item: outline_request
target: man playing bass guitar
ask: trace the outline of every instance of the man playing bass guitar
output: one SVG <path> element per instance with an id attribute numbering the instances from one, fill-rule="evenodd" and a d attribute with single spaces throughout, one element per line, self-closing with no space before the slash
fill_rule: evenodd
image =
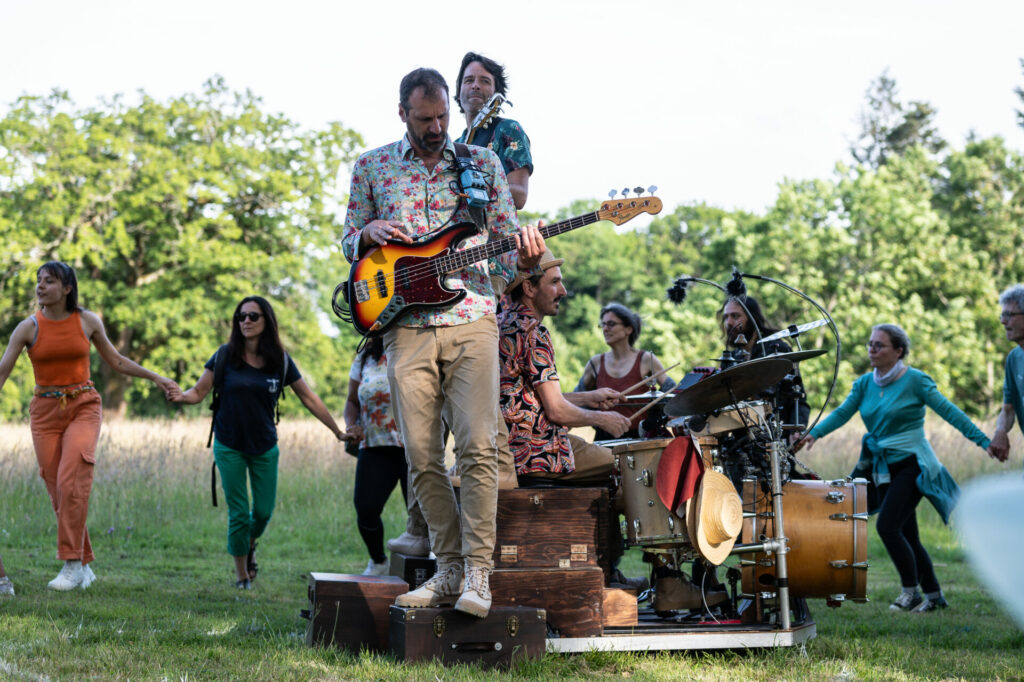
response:
<path id="1" fill-rule="evenodd" d="M 438 559 L 438 572 L 421 587 L 397 598 L 398 606 L 429 606 L 455 603 L 457 609 L 481 617 L 490 609 L 489 576 L 494 545 L 497 486 L 498 355 L 494 297 L 485 261 L 470 264 L 447 275 L 447 285 L 467 292 L 452 307 L 408 310 L 384 333 L 390 388 L 409 461 L 411 482 L 429 527 L 431 545 Z M 466 202 L 462 201 L 454 147 L 447 135 L 450 93 L 442 76 L 434 69 L 418 69 L 405 76 L 401 82 L 399 115 L 408 130 L 401 140 L 361 155 L 353 170 L 343 243 L 344 256 L 354 263 L 369 248 L 391 242 L 411 244 L 452 223 L 472 221 Z M 486 227 L 464 241 L 470 247 L 514 236 L 519 250 L 505 254 L 512 269 L 533 270 L 545 248 L 536 226 L 519 227 L 514 205 L 499 159 L 486 148 L 468 147 L 472 162 L 490 179 L 489 200 L 484 209 Z M 444 467 L 441 412 L 448 402 L 462 475 L 461 524 L 454 493 Z"/>

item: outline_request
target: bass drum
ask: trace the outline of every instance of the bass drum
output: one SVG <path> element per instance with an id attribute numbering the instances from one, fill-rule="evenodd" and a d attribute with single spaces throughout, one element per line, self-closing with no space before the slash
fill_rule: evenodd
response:
<path id="1" fill-rule="evenodd" d="M 867 569 L 867 506 L 866 481 L 862 479 L 840 480 L 830 481 L 808 480 L 792 480 L 783 486 L 784 533 L 788 539 L 787 570 L 790 596 L 836 600 L 866 601 Z M 744 479 L 744 542 L 758 542 L 775 534 L 770 493 L 763 492 L 758 480 Z M 775 555 L 762 553 L 741 559 L 743 591 L 748 594 L 766 591 L 776 592 Z"/>

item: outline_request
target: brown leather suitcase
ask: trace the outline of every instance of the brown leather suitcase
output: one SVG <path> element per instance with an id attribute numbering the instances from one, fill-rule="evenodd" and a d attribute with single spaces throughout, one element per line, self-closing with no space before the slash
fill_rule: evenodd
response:
<path id="1" fill-rule="evenodd" d="M 496 541 L 493 557 L 495 569 L 575 568 L 600 566 L 607 576 L 610 569 L 609 542 L 609 501 L 608 490 L 603 488 L 545 487 L 499 490 L 496 521 Z"/>
<path id="2" fill-rule="evenodd" d="M 529 606 L 546 610 L 548 625 L 566 637 L 601 636 L 603 628 L 604 573 L 598 566 L 571 569 L 495 569 L 489 578 L 494 606 Z"/>
<path id="3" fill-rule="evenodd" d="M 433 576 L 436 571 L 436 559 L 407 555 L 392 551 L 390 558 L 390 575 L 401 578 L 410 585 L 410 589 L 416 589 L 428 579 Z"/>
<path id="4" fill-rule="evenodd" d="M 377 652 L 387 651 L 388 642 L 388 610 L 397 596 L 410 590 L 405 581 L 393 576 L 378 577 L 357 575 L 311 572 L 308 585 L 309 609 L 301 614 L 310 620 L 306 634 L 306 644 L 311 645 L 330 645 L 356 652 L 365 649 Z"/>
<path id="5" fill-rule="evenodd" d="M 521 607 L 492 607 L 488 615 L 481 619 L 456 611 L 452 608 L 408 608 L 392 606 L 389 611 L 389 640 L 391 654 L 403 661 L 419 661 L 436 659 L 445 664 L 478 663 L 486 667 L 509 667 L 524 659 L 538 659 L 543 655 L 546 645 L 545 613 L 541 609 Z"/>

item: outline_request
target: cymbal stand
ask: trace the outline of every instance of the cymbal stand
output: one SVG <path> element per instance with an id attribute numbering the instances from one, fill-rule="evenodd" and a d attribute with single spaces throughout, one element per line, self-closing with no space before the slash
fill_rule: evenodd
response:
<path id="1" fill-rule="evenodd" d="M 775 439 L 768 444 L 768 451 L 772 476 L 771 487 L 774 520 L 776 564 L 776 580 L 781 629 L 786 630 L 791 628 L 790 617 L 790 606 L 787 563 L 788 540 L 785 536 L 784 527 L 781 478 L 779 461 L 783 449 L 782 444 L 779 440 Z"/>

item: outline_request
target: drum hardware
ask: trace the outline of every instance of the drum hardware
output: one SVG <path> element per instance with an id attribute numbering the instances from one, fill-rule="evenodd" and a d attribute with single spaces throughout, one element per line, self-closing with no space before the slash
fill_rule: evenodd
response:
<path id="1" fill-rule="evenodd" d="M 846 497 L 844 493 L 836 491 L 830 491 L 826 496 L 826 501 L 833 504 L 840 504 L 844 501 Z"/>
<path id="2" fill-rule="evenodd" d="M 638 476 L 635 480 L 640 483 L 645 487 L 651 487 L 652 483 L 651 475 L 649 470 L 645 468 L 641 472 L 640 476 Z"/>
<path id="3" fill-rule="evenodd" d="M 856 562 L 851 565 L 848 561 L 844 559 L 834 560 L 828 561 L 829 565 L 835 568 L 844 568 L 851 567 L 855 569 L 859 569 L 868 570 L 868 562 Z"/>
<path id="4" fill-rule="evenodd" d="M 829 514 L 829 520 L 846 521 L 851 519 L 857 521 L 862 521 L 867 522 L 869 517 L 867 513 L 857 514 L 856 513 L 851 515 L 844 513 Z"/>

